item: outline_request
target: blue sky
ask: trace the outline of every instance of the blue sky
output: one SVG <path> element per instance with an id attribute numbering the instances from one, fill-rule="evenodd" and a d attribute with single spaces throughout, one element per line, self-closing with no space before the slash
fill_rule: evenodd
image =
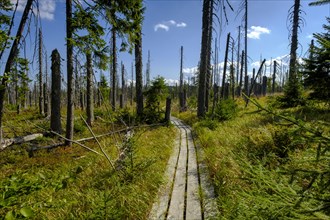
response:
<path id="1" fill-rule="evenodd" d="M 151 53 L 151 79 L 159 75 L 165 77 L 169 82 L 173 82 L 179 78 L 180 58 L 180 47 L 184 46 L 184 69 L 185 77 L 191 76 L 199 62 L 202 24 L 202 0 L 145 0 L 144 3 L 146 8 L 143 26 L 143 56 L 144 72 L 146 66 L 148 49 Z M 249 16 L 248 20 L 249 34 L 248 45 L 249 67 L 249 72 L 251 72 L 253 67 L 258 68 L 258 62 L 261 57 L 268 60 L 285 56 L 289 53 L 289 33 L 287 27 L 287 17 L 289 8 L 293 5 L 294 0 L 248 0 Z M 65 0 L 39 0 L 41 7 L 41 21 L 44 39 L 44 44 L 48 54 L 50 55 L 52 50 L 56 48 L 60 51 L 62 57 L 65 59 L 66 55 L 65 46 Z M 299 39 L 301 46 L 298 51 L 298 55 L 303 56 L 308 48 L 312 33 L 319 32 L 323 32 L 322 26 L 326 21 L 325 17 L 330 15 L 330 6 L 309 7 L 307 0 L 302 0 L 302 10 L 307 14 L 302 14 L 306 24 L 301 28 L 299 35 Z M 233 38 L 237 40 L 238 30 L 238 26 L 242 24 L 242 18 L 243 14 L 236 15 L 242 0 L 231 1 L 235 12 L 231 12 L 228 6 L 226 7 L 229 21 L 228 25 L 220 25 L 215 21 L 215 31 L 213 36 L 218 38 L 220 46 L 219 53 L 219 64 L 223 59 L 225 51 L 225 41 L 227 33 L 230 32 Z M 123 61 L 128 71 L 130 79 L 131 64 L 134 60 L 134 56 L 124 53 L 119 53 L 119 62 Z M 33 34 L 27 40 L 27 44 L 26 48 L 28 56 L 32 56 L 34 48 L 34 38 Z M 220 18 L 224 16 L 220 10 L 216 13 Z M 65 60 L 64 60 L 62 69 L 65 75 Z M 36 73 L 37 66 L 35 63 L 32 68 Z M 3 61 L 2 59 L 0 70 L 3 71 Z M 32 33 L 35 33 L 35 29 L 31 26 Z M 25 0 L 19 0 L 23 5 Z M 15 23 L 16 27 L 18 26 L 18 19 Z M 21 12 L 17 15 L 21 16 Z"/>

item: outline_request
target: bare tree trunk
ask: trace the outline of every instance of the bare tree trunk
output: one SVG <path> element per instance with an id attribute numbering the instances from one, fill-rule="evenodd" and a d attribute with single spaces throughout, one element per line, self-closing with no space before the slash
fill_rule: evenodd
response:
<path id="1" fill-rule="evenodd" d="M 60 68 L 61 60 L 60 55 L 56 49 L 52 51 L 52 68 L 51 66 L 52 72 L 52 76 L 51 97 L 51 117 L 50 126 L 51 130 L 56 132 L 58 133 L 62 133 L 61 116 L 61 75 Z"/>
<path id="2" fill-rule="evenodd" d="M 49 98 L 48 81 L 48 65 L 47 58 L 48 60 L 47 53 L 46 51 L 45 60 L 45 81 L 43 89 L 44 89 L 44 112 L 46 117 L 48 116 L 50 108 L 49 103 Z"/>
<path id="3" fill-rule="evenodd" d="M 245 69 L 244 67 L 245 73 L 245 78 L 247 77 L 248 73 L 248 69 L 247 64 L 248 64 L 247 60 L 248 56 L 247 47 L 247 40 L 248 24 L 248 0 L 244 0 L 245 2 L 245 19 L 244 17 L 245 23 L 244 27 L 245 29 L 245 40 L 244 38 L 245 42 L 245 55 L 244 59 L 245 59 L 244 63 Z M 245 93 L 247 93 L 247 88 L 245 88 Z M 248 82 L 245 82 L 245 85 L 248 85 Z"/>
<path id="4" fill-rule="evenodd" d="M 274 61 L 273 73 L 272 86 L 272 92 L 274 95 L 275 91 L 275 85 L 276 73 L 277 63 L 275 59 Z"/>
<path id="5" fill-rule="evenodd" d="M 121 81 L 122 83 L 121 88 L 122 86 L 121 90 L 122 88 L 121 104 L 121 108 L 125 108 L 123 107 L 127 104 L 125 102 L 126 96 L 126 92 L 125 77 L 125 68 L 123 63 L 121 64 L 122 76 L 121 75 L 122 79 Z"/>
<path id="6" fill-rule="evenodd" d="M 94 93 L 93 84 L 93 77 L 92 60 L 92 56 L 90 52 L 87 52 L 86 54 L 87 68 L 87 107 L 86 105 L 87 120 L 86 120 L 89 126 L 92 126 L 94 119 L 94 103 L 93 98 L 94 96 L 93 91 Z"/>
<path id="7" fill-rule="evenodd" d="M 142 36 L 141 31 L 138 35 L 138 37 L 135 43 L 135 58 L 136 78 L 136 95 L 137 115 L 140 117 L 144 116 L 143 115 L 143 93 L 142 88 L 143 88 L 142 69 Z"/>
<path id="8" fill-rule="evenodd" d="M 230 39 L 230 33 L 228 33 L 227 38 L 226 48 L 225 53 L 224 65 L 223 74 L 222 81 L 221 96 L 222 100 L 225 96 L 225 85 L 226 77 L 226 73 L 228 58 L 229 43 Z"/>
<path id="9" fill-rule="evenodd" d="M 25 7 L 19 26 L 17 30 L 16 36 L 14 39 L 13 44 L 9 53 L 5 67 L 5 69 L 4 73 L 2 77 L 0 91 L 0 143 L 2 140 L 2 124 L 3 112 L 5 95 L 7 83 L 9 78 L 8 74 L 10 73 L 12 66 L 14 62 L 14 58 L 15 58 L 18 52 L 18 48 L 23 32 L 28 16 L 32 6 L 33 0 L 28 0 Z"/>
<path id="10" fill-rule="evenodd" d="M 112 110 L 115 111 L 116 107 L 116 85 L 117 67 L 117 57 L 116 50 L 117 52 L 116 45 L 116 31 L 114 27 L 113 27 L 111 31 L 112 31 L 112 86 L 111 90 L 112 92 L 112 96 L 111 100 Z"/>
<path id="11" fill-rule="evenodd" d="M 132 76 L 131 74 L 131 89 L 130 93 L 131 91 L 130 96 L 130 104 L 132 107 L 133 103 L 133 96 L 134 92 L 133 94 L 133 88 L 134 74 L 134 65 L 132 62 L 132 67 L 131 72 Z"/>
<path id="12" fill-rule="evenodd" d="M 213 10 L 214 0 L 210 0 L 208 24 L 209 25 L 208 30 L 208 34 L 207 53 L 207 69 L 206 80 L 205 103 L 205 111 L 208 112 L 209 106 L 210 90 L 212 83 L 212 75 L 211 58 L 211 54 L 212 50 L 211 46 L 212 42 L 213 22 Z"/>
<path id="13" fill-rule="evenodd" d="M 239 74 L 240 70 L 239 72 L 240 67 L 239 69 L 240 65 L 240 42 L 241 36 L 240 38 L 241 34 L 241 26 L 239 26 L 238 29 L 238 37 L 237 44 L 238 42 L 237 49 L 237 60 L 236 69 L 237 67 L 236 72 L 236 83 L 238 86 L 239 82 Z"/>
<path id="14" fill-rule="evenodd" d="M 293 22 L 291 38 L 290 60 L 289 67 L 290 67 L 289 72 L 289 80 L 294 80 L 296 77 L 296 63 L 297 57 L 296 53 L 298 46 L 298 32 L 299 22 L 300 0 L 295 0 L 293 15 Z"/>
<path id="15" fill-rule="evenodd" d="M 240 75 L 239 86 L 238 95 L 241 96 L 242 94 L 242 86 L 243 78 L 242 80 L 243 76 L 243 72 L 244 58 L 245 54 L 243 49 L 241 59 Z"/>
<path id="16" fill-rule="evenodd" d="M 150 50 L 148 50 L 148 58 L 146 70 L 146 83 L 145 87 L 148 88 L 150 84 L 150 64 L 151 66 L 150 61 L 151 63 L 150 58 Z"/>
<path id="17" fill-rule="evenodd" d="M 44 115 L 44 102 L 43 79 L 42 62 L 43 58 L 42 53 L 42 32 L 40 28 L 39 31 L 39 113 L 42 115 Z"/>
<path id="18" fill-rule="evenodd" d="M 185 105 L 184 107 L 184 102 L 183 85 L 183 46 L 181 46 L 180 64 L 180 76 L 179 93 L 179 99 L 180 107 L 180 111 L 184 111 Z"/>
<path id="19" fill-rule="evenodd" d="M 200 62 L 199 70 L 198 89 L 198 103 L 197 116 L 202 119 L 205 115 L 206 111 L 205 105 L 206 93 L 206 88 L 207 72 L 208 64 L 207 47 L 209 39 L 209 29 L 210 25 L 209 24 L 210 10 L 211 0 L 204 0 L 203 3 L 203 11 L 202 26 L 203 24 L 202 31 L 201 49 Z"/>
<path id="20" fill-rule="evenodd" d="M 67 34 L 66 38 L 67 50 L 67 111 L 66 132 L 66 136 L 67 140 L 65 141 L 65 145 L 72 146 L 72 142 L 68 140 L 73 140 L 74 115 L 74 93 L 73 66 L 73 46 L 71 42 L 69 41 L 71 40 L 73 35 L 72 20 L 72 0 L 67 0 L 66 3 L 66 30 Z"/>

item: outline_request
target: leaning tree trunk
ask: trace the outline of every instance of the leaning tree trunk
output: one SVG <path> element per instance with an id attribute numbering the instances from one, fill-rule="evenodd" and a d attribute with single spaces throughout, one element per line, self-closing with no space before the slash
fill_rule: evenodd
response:
<path id="1" fill-rule="evenodd" d="M 51 58 L 52 56 L 52 64 L 51 68 L 52 72 L 51 93 L 51 117 L 50 126 L 51 130 L 56 132 L 58 133 L 62 133 L 61 118 L 61 74 L 60 70 L 61 64 L 61 60 L 59 52 L 55 49 L 52 53 Z"/>
<path id="2" fill-rule="evenodd" d="M 71 40 L 73 35 L 72 20 L 72 0 L 67 0 L 66 3 L 66 30 L 67 34 L 66 38 L 67 48 L 67 111 L 66 132 L 66 139 L 65 144 L 69 146 L 73 145 L 71 141 L 73 138 L 74 116 L 74 93 L 73 66 L 73 46 L 71 42 L 69 41 Z"/>
<path id="3" fill-rule="evenodd" d="M 32 6 L 33 0 L 28 0 L 25 7 L 19 26 L 17 30 L 16 36 L 14 39 L 13 44 L 9 53 L 5 67 L 5 70 L 2 79 L 0 89 L 0 143 L 2 140 L 2 121 L 3 115 L 4 101 L 6 88 L 9 77 L 8 73 L 9 74 L 11 70 L 15 58 L 18 52 L 18 48 L 23 33 L 24 27 L 28 18 L 28 16 Z"/>
<path id="4" fill-rule="evenodd" d="M 226 74 L 228 58 L 229 45 L 230 37 L 230 33 L 228 33 L 227 38 L 226 48 L 225 53 L 224 65 L 222 81 L 221 94 L 221 99 L 224 99 L 225 97 L 225 90 Z"/>
<path id="5" fill-rule="evenodd" d="M 143 88 L 142 69 L 142 35 L 140 31 L 137 38 L 137 39 L 135 42 L 135 58 L 136 78 L 136 95 L 137 115 L 140 117 L 144 116 L 143 115 L 143 93 L 142 88 Z"/>
<path id="6" fill-rule="evenodd" d="M 94 119 L 94 103 L 93 98 L 94 96 L 93 91 L 94 93 L 93 84 L 93 77 L 92 60 L 92 56 L 90 52 L 87 52 L 86 56 L 87 66 L 87 104 L 86 108 L 87 120 L 86 120 L 88 125 L 91 126 L 92 126 Z"/>
<path id="7" fill-rule="evenodd" d="M 202 20 L 203 25 L 202 30 L 201 51 L 200 58 L 200 63 L 198 85 L 198 104 L 197 115 L 200 119 L 204 117 L 206 112 L 205 105 L 206 83 L 206 79 L 208 64 L 207 57 L 207 48 L 209 37 L 209 33 L 210 33 L 208 29 L 210 27 L 209 23 L 210 5 L 211 0 L 204 0 L 203 3 L 203 16 Z"/>

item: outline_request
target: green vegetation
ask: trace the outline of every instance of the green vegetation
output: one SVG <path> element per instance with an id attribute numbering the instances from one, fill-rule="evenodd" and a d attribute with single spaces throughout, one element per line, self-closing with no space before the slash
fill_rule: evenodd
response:
<path id="1" fill-rule="evenodd" d="M 116 140 L 124 138 L 118 135 L 105 137 L 99 139 L 106 152 L 114 161 L 117 157 L 118 149 L 127 148 L 127 156 L 123 157 L 117 170 L 113 170 L 105 158 L 84 149 L 76 145 L 72 147 L 54 149 L 50 151 L 41 150 L 34 153 L 33 157 L 29 158 L 27 150 L 37 144 L 42 146 L 50 143 L 53 139 L 45 138 L 8 149 L 1 152 L 0 167 L 0 216 L 10 219 L 28 217 L 34 219 L 146 219 L 154 199 L 158 191 L 158 187 L 163 181 L 163 175 L 167 162 L 172 150 L 172 145 L 175 134 L 174 127 L 155 127 L 136 130 L 134 136 L 123 146 L 118 146 Z M 18 129 L 20 124 L 32 130 L 36 128 L 36 124 L 41 127 L 45 122 L 39 117 L 34 117 L 35 111 L 24 111 L 24 117 L 20 116 L 13 120 L 6 120 L 6 125 L 13 124 Z M 91 136 L 85 126 L 79 119 L 75 120 L 76 138 Z M 109 130 L 109 126 L 107 122 L 96 120 L 93 129 L 96 134 L 102 134 Z M 94 141 L 84 142 L 87 147 L 98 150 Z M 27 117 L 32 121 L 33 116 L 33 123 L 24 122 Z M 105 115 L 103 120 L 108 120 Z"/>
<path id="2" fill-rule="evenodd" d="M 279 110 L 269 106 L 267 99 L 263 98 L 257 102 L 252 100 L 248 108 L 240 110 L 235 118 L 221 122 L 216 122 L 209 119 L 197 122 L 189 111 L 178 116 L 192 125 L 200 144 L 204 151 L 204 159 L 207 164 L 216 190 L 218 206 L 220 213 L 219 219 L 330 219 L 330 195 L 329 154 L 330 131 L 329 126 L 330 111 L 326 105 L 308 101 L 308 105 L 283 110 Z M 239 106 L 243 106 L 243 100 L 237 100 Z"/>
<path id="3" fill-rule="evenodd" d="M 165 83 L 165 79 L 163 77 L 159 77 L 157 78 L 151 82 L 151 85 L 149 89 L 144 92 L 144 95 L 146 99 L 146 105 L 144 111 L 145 117 L 145 121 L 150 124 L 159 122 L 163 121 L 165 112 L 161 105 L 165 105 L 165 100 L 168 95 L 167 87 Z"/>

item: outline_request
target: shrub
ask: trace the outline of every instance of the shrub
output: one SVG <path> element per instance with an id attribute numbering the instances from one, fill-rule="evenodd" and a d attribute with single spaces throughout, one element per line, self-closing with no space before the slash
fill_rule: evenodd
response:
<path id="1" fill-rule="evenodd" d="M 228 120 L 233 118 L 237 115 L 238 111 L 238 106 L 235 101 L 236 100 L 229 99 L 225 99 L 227 100 L 221 100 L 216 106 L 214 113 L 214 119 L 218 120 L 219 121 L 223 121 Z"/>
<path id="2" fill-rule="evenodd" d="M 167 87 L 165 83 L 165 79 L 163 77 L 159 77 L 152 81 L 152 84 L 148 90 L 144 92 L 144 94 L 146 98 L 146 106 L 144 110 L 144 113 L 146 122 L 150 124 L 155 123 L 162 121 L 163 117 L 162 118 L 163 112 L 161 109 L 161 104 L 165 99 L 167 97 L 168 93 Z"/>

